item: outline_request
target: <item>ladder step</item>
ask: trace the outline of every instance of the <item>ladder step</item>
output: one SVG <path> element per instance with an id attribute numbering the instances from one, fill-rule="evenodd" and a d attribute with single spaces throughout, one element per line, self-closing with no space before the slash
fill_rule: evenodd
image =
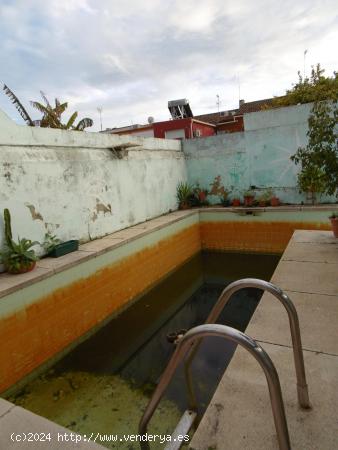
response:
<path id="1" fill-rule="evenodd" d="M 182 416 L 171 437 L 171 441 L 166 446 L 164 450 L 179 450 L 182 445 L 187 442 L 183 440 L 183 437 L 187 435 L 193 424 L 197 416 L 197 412 L 190 410 L 186 410 Z"/>

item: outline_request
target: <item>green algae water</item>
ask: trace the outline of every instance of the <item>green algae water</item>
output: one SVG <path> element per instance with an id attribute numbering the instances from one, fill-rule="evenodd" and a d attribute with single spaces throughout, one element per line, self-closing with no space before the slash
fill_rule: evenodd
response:
<path id="1" fill-rule="evenodd" d="M 112 319 L 92 336 L 74 349 L 51 369 L 28 384 L 9 400 L 35 413 L 45 417 L 75 432 L 88 436 L 98 433 L 103 436 L 108 434 L 125 435 L 138 433 L 138 423 L 155 387 L 175 348 L 168 340 L 168 334 L 193 327 L 203 323 L 225 286 L 234 280 L 246 277 L 253 277 L 269 280 L 279 260 L 279 256 L 230 253 L 201 253 L 179 268 L 120 314 Z M 204 340 L 191 368 L 200 416 L 204 412 L 236 348 L 234 344 L 212 336 Z M 149 433 L 165 435 L 171 434 L 188 405 L 183 370 L 180 366 L 164 398 L 160 403 L 149 425 Z M 226 306 L 218 322 L 237 328 L 244 331 L 261 297 L 261 292 L 251 288 L 236 293 Z M 139 449 L 139 442 L 96 442 L 107 448 L 129 450 Z M 163 449 L 165 444 L 158 442 L 150 444 L 152 449 Z"/>

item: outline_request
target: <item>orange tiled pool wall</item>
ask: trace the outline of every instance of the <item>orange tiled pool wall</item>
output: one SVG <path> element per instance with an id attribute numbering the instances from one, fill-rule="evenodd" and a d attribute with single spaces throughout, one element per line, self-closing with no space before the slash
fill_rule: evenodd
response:
<path id="1" fill-rule="evenodd" d="M 202 249 L 208 250 L 229 251 L 255 252 L 266 253 L 283 253 L 295 229 L 330 230 L 330 225 L 328 219 L 329 211 L 322 209 L 315 210 L 305 207 L 302 210 L 299 206 L 298 209 L 291 208 L 283 210 L 253 211 L 253 215 L 247 215 L 243 212 L 236 211 L 228 212 L 220 210 L 216 211 L 202 211 L 200 214 L 200 228 Z"/>
<path id="2" fill-rule="evenodd" d="M 50 276 L 0 298 L 0 392 L 4 392 L 45 363 L 53 360 L 80 340 L 112 315 L 136 298 L 192 256 L 202 249 L 228 251 L 240 251 L 270 253 L 282 253 L 295 229 L 329 229 L 328 211 L 310 212 L 305 211 L 265 212 L 248 216 L 224 209 L 219 211 L 210 209 L 194 213 L 171 222 L 164 219 L 163 225 L 143 236 L 135 237 L 108 251 Z"/>
<path id="3" fill-rule="evenodd" d="M 286 247 L 295 229 L 310 229 L 329 230 L 328 226 L 324 224 L 311 223 L 305 224 L 301 222 L 292 222 L 288 223 L 280 222 L 253 223 L 249 222 L 204 222 L 200 224 L 201 232 L 201 240 L 202 248 L 206 250 L 254 252 L 267 253 L 282 253 Z"/>
<path id="4" fill-rule="evenodd" d="M 4 391 L 50 358 L 57 354 L 92 328 L 157 282 L 169 272 L 200 251 L 199 225 L 196 223 L 185 228 L 168 237 L 92 274 L 86 278 L 82 278 L 37 299 L 13 314 L 3 317 L 0 323 L 0 363 L 1 367 L 0 378 L 0 392 Z M 7 301 L 5 296 L 0 302 Z"/>

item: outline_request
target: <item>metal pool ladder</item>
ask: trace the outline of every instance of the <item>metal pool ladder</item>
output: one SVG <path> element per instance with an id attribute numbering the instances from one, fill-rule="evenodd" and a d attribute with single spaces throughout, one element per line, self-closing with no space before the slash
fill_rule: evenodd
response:
<path id="1" fill-rule="evenodd" d="M 269 356 L 259 344 L 250 337 L 236 329 L 227 326 L 214 323 L 218 318 L 224 307 L 234 292 L 249 287 L 267 290 L 280 300 L 287 310 L 291 331 L 297 379 L 297 388 L 299 404 L 303 408 L 310 408 L 303 357 L 298 317 L 295 307 L 287 295 L 277 287 L 272 284 L 262 280 L 248 278 L 236 281 L 225 288 L 209 316 L 205 325 L 194 327 L 178 340 L 177 347 L 166 368 L 141 419 L 139 426 L 139 433 L 142 437 L 146 437 L 148 424 L 179 364 L 189 352 L 189 356 L 186 363 L 186 379 L 191 401 L 192 410 L 186 410 L 174 432 L 172 441 L 165 450 L 178 450 L 182 443 L 178 441 L 177 436 L 187 434 L 192 426 L 197 416 L 195 398 L 193 392 L 190 371 L 190 366 L 202 339 L 207 336 L 215 336 L 222 337 L 244 347 L 258 362 L 263 370 L 267 381 L 278 442 L 280 450 L 291 450 L 290 442 L 279 378 L 275 367 Z M 147 440 L 139 442 L 142 450 L 149 450 L 149 444 Z"/>

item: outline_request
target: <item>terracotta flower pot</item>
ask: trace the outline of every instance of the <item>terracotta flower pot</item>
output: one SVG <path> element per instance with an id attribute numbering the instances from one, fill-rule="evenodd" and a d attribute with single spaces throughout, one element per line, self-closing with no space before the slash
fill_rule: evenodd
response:
<path id="1" fill-rule="evenodd" d="M 179 205 L 179 209 L 182 210 L 189 209 L 189 203 L 187 202 L 181 202 Z"/>
<path id="2" fill-rule="evenodd" d="M 271 206 L 276 207 L 274 206 L 278 206 L 280 205 L 280 201 L 278 197 L 272 197 L 270 201 Z"/>
<path id="3" fill-rule="evenodd" d="M 332 232 L 333 230 L 334 237 L 338 238 L 338 217 L 334 218 L 330 218 L 331 223 L 332 227 Z"/>
<path id="4" fill-rule="evenodd" d="M 10 267 L 6 267 L 8 273 L 15 274 L 21 274 L 32 271 L 35 267 L 36 265 L 36 261 L 31 261 L 31 262 L 27 264 L 20 267 L 21 268 L 15 269 Z"/>
<path id="5" fill-rule="evenodd" d="M 266 201 L 259 201 L 259 207 L 265 207 L 266 205 Z"/>
<path id="6" fill-rule="evenodd" d="M 206 201 L 206 193 L 204 191 L 200 191 L 202 192 L 199 192 L 198 197 L 199 195 L 199 201 L 202 203 Z"/>
<path id="7" fill-rule="evenodd" d="M 244 206 L 250 207 L 253 206 L 254 198 L 254 196 L 250 196 L 252 195 L 248 196 L 244 196 Z"/>
<path id="8" fill-rule="evenodd" d="M 232 206 L 236 207 L 239 206 L 240 206 L 240 199 L 235 198 L 235 199 L 232 200 Z"/>

